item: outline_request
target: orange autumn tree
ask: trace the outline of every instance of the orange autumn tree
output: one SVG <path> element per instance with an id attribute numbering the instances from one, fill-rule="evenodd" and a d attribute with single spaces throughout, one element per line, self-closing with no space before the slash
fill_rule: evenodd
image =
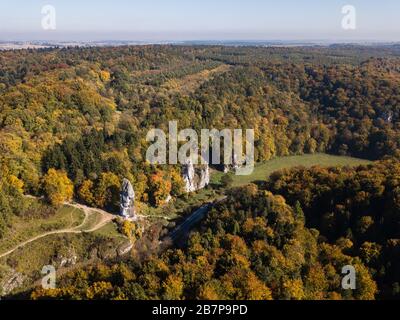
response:
<path id="1" fill-rule="evenodd" d="M 159 170 L 157 170 L 155 174 L 153 174 L 150 178 L 150 189 L 151 201 L 154 205 L 159 206 L 165 204 L 166 200 L 170 194 L 172 188 L 172 184 L 170 180 L 163 171 Z"/>

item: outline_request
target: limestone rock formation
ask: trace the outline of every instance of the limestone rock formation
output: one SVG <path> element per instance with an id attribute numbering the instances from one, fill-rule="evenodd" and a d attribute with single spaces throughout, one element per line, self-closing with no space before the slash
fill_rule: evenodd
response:
<path id="1" fill-rule="evenodd" d="M 232 168 L 235 172 L 239 169 L 241 165 L 238 160 L 238 157 L 236 153 L 233 153 L 232 160 Z"/>
<path id="2" fill-rule="evenodd" d="M 135 216 L 135 211 L 134 207 L 135 201 L 135 193 L 131 183 L 128 179 L 124 179 L 122 183 L 122 186 L 120 196 L 120 215 L 125 218 L 129 219 L 130 218 L 134 218 Z"/>
<path id="3" fill-rule="evenodd" d="M 197 189 L 199 189 L 199 190 L 204 188 L 210 184 L 210 174 L 209 165 L 207 164 L 201 169 L 200 176 L 200 180 Z"/>
<path id="4" fill-rule="evenodd" d="M 10 293 L 14 290 L 22 286 L 27 277 L 13 269 L 12 269 L 4 275 L 3 276 L 0 280 L 0 299 L 1 301 L 1 296 L 6 295 Z"/>
<path id="5" fill-rule="evenodd" d="M 117 250 L 117 253 L 119 257 L 123 256 L 129 253 L 133 249 L 134 245 L 133 243 L 129 242 L 122 244 Z"/>
<path id="6" fill-rule="evenodd" d="M 73 248 L 69 248 L 66 253 L 59 253 L 57 256 L 55 264 L 59 266 L 60 267 L 68 267 L 76 265 L 78 260 L 78 257 L 74 249 Z"/>
<path id="7" fill-rule="evenodd" d="M 185 185 L 185 192 L 190 193 L 204 188 L 210 184 L 210 171 L 208 163 L 200 168 L 195 168 L 190 160 L 186 165 L 184 165 L 182 170 L 183 178 Z"/>
<path id="8" fill-rule="evenodd" d="M 192 162 L 188 160 L 187 164 L 184 165 L 183 170 L 183 179 L 185 183 L 185 190 L 188 194 L 197 190 L 195 180 L 195 170 Z"/>
<path id="9" fill-rule="evenodd" d="M 166 205 L 167 204 L 170 203 L 173 199 L 171 195 L 169 194 L 165 200 Z"/>
<path id="10" fill-rule="evenodd" d="M 392 123 L 393 121 L 393 112 L 391 111 L 386 111 L 388 112 L 384 112 L 383 115 L 383 119 L 388 123 Z"/>
<path id="11" fill-rule="evenodd" d="M 228 164 L 224 164 L 223 171 L 226 174 L 230 172 L 232 170 L 236 173 L 243 165 L 243 163 L 238 160 L 238 157 L 236 153 L 233 153 L 232 156 L 232 162 L 229 166 Z"/>

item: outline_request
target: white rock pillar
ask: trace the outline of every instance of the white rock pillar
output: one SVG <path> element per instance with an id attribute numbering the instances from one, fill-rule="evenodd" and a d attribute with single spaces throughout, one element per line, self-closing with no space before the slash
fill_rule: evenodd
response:
<path id="1" fill-rule="evenodd" d="M 135 218 L 135 207 L 134 209 L 135 201 L 135 193 L 131 183 L 128 179 L 124 179 L 122 183 L 122 186 L 120 196 L 120 215 L 126 219 Z"/>

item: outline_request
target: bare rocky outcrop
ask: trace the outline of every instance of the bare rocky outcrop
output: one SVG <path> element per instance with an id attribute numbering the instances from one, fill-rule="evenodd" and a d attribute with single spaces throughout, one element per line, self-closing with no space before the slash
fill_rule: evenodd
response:
<path id="1" fill-rule="evenodd" d="M 237 174 L 238 170 L 240 170 L 246 163 L 244 159 L 242 157 L 241 161 L 238 156 L 234 151 L 232 154 L 232 163 L 230 164 L 224 164 L 224 173 L 228 173 L 232 171 L 236 174 Z"/>
<path id="2" fill-rule="evenodd" d="M 225 164 L 224 167 L 223 172 L 226 174 L 233 170 L 234 173 L 238 173 L 236 172 L 241 169 L 244 164 L 243 162 L 239 161 L 239 158 L 236 153 L 233 153 L 232 156 L 232 163 L 228 165 L 229 164 Z"/>
<path id="3" fill-rule="evenodd" d="M 392 123 L 393 121 L 393 112 L 391 111 L 387 111 L 383 113 L 382 116 L 384 120 L 388 123 Z"/>
<path id="4" fill-rule="evenodd" d="M 197 188 L 198 190 L 203 189 L 209 185 L 210 183 L 210 171 L 209 166 L 207 163 L 202 169 L 201 167 L 200 176 L 200 180 Z"/>
<path id="5" fill-rule="evenodd" d="M 170 203 L 173 199 L 171 195 L 169 194 L 165 200 L 164 202 L 167 204 Z"/>
<path id="6" fill-rule="evenodd" d="M 22 286 L 25 280 L 26 280 L 26 276 L 14 270 L 11 270 L 8 274 L 3 277 L 0 282 L 0 296 L 5 296 L 9 294 L 14 290 Z"/>
<path id="7" fill-rule="evenodd" d="M 130 242 L 129 242 L 122 245 L 117 249 L 117 253 L 119 257 L 121 257 L 131 252 L 133 248 L 134 244 Z"/>
<path id="8" fill-rule="evenodd" d="M 59 254 L 59 255 L 56 260 L 56 266 L 57 264 L 60 268 L 64 267 L 68 267 L 73 266 L 77 264 L 78 258 L 77 254 L 76 254 L 74 249 L 70 248 L 67 252 L 66 254 Z"/>
<path id="9" fill-rule="evenodd" d="M 209 185 L 210 181 L 210 170 L 208 164 L 196 169 L 190 160 L 183 168 L 183 179 L 185 183 L 185 189 L 186 193 L 190 193 L 204 188 Z"/>
<path id="10" fill-rule="evenodd" d="M 238 161 L 238 157 L 236 153 L 233 153 L 232 160 L 232 168 L 235 172 L 241 167 L 241 163 Z"/>
<path id="11" fill-rule="evenodd" d="M 134 219 L 135 217 L 135 193 L 133 187 L 131 183 L 128 179 L 124 179 L 122 183 L 122 186 L 120 196 L 120 215 L 125 218 L 128 219 Z"/>
<path id="12" fill-rule="evenodd" d="M 190 160 L 184 165 L 183 170 L 183 178 L 185 185 L 185 191 L 188 193 L 194 192 L 197 190 L 195 180 L 195 171 L 193 163 Z"/>

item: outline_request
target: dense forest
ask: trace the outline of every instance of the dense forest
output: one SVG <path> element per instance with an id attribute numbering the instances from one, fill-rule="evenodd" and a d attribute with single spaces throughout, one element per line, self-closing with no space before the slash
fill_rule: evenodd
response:
<path id="1" fill-rule="evenodd" d="M 3 51 L 0 57 L 0 239 L 8 227 L 13 216 L 32 214 L 24 194 L 42 196 L 54 207 L 71 200 L 113 212 L 117 210 L 121 179 L 128 178 L 133 183 L 138 201 L 157 207 L 162 205 L 167 196 L 180 197 L 183 193 L 180 166 L 150 166 L 145 160 L 147 131 L 152 128 L 168 129 L 168 121 L 177 120 L 180 129 L 225 128 L 253 128 L 255 132 L 255 158 L 258 163 L 282 156 L 321 153 L 353 156 L 376 161 L 370 167 L 346 168 L 299 168 L 277 173 L 259 185 L 230 190 L 228 199 L 216 206 L 193 234 L 182 249 L 171 248 L 146 259 L 137 259 L 94 266 L 65 277 L 62 288 L 53 292 L 33 291 L 32 297 L 143 299 L 353 299 L 400 298 L 400 167 L 400 50 L 398 46 L 374 47 L 341 46 L 298 48 L 226 47 L 222 46 L 153 46 L 74 48 Z M 356 265 L 359 286 L 355 292 L 340 291 L 340 269 L 343 264 Z"/>
<path id="2" fill-rule="evenodd" d="M 48 291 L 38 289 L 32 293 L 32 298 L 95 299 L 251 299 L 355 299 L 398 298 L 400 293 L 400 218 L 399 214 L 400 200 L 399 162 L 387 161 L 368 166 L 360 166 L 354 170 L 349 168 L 300 168 L 276 173 L 268 184 L 258 187 L 254 184 L 230 191 L 228 199 L 212 209 L 207 218 L 190 237 L 184 249 L 171 249 L 161 255 L 141 262 L 130 260 L 109 265 L 97 265 L 64 278 L 60 288 Z M 357 271 L 357 290 L 341 290 L 341 269 L 345 265 L 353 265 Z"/>

